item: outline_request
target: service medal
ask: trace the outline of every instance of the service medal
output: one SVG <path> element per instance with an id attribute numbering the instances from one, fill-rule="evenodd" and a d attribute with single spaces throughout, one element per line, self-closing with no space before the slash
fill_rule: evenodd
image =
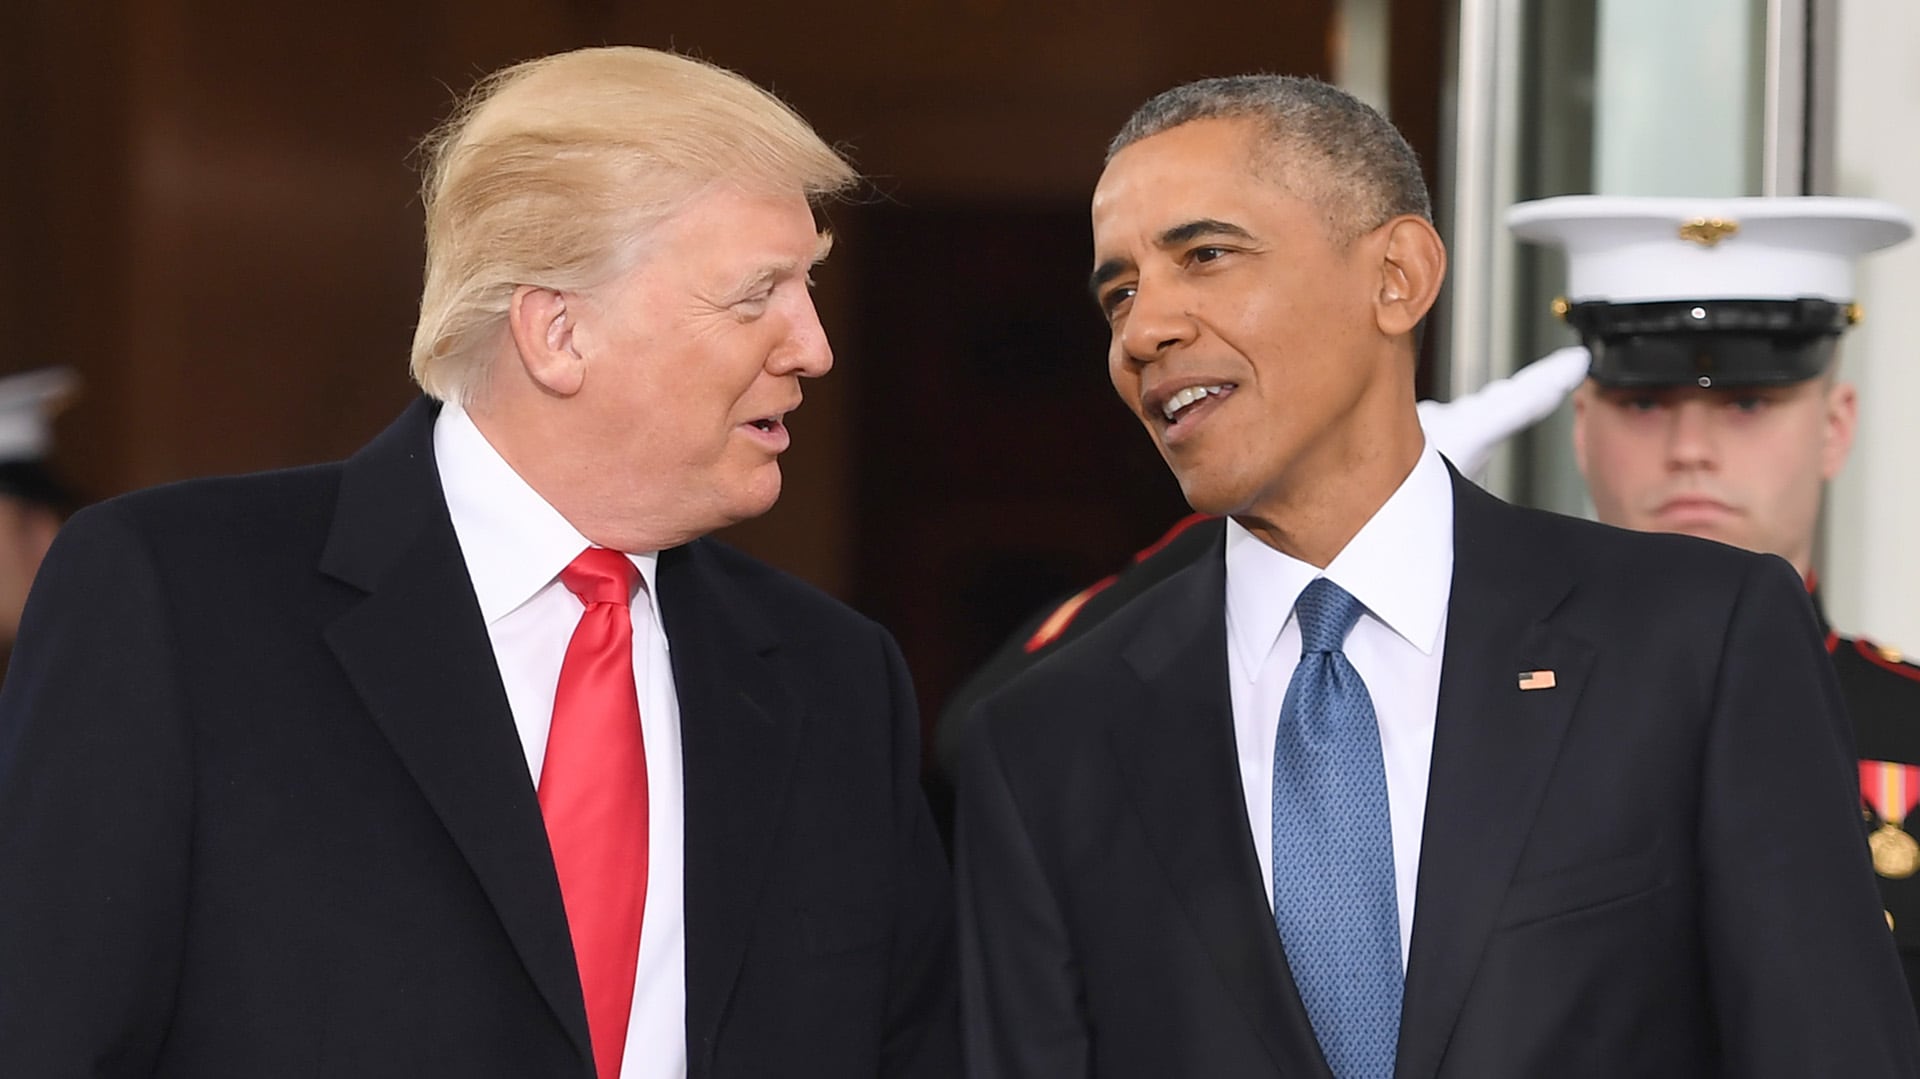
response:
<path id="1" fill-rule="evenodd" d="M 1868 837 L 1874 870 L 1881 876 L 1890 879 L 1905 879 L 1920 871 L 1920 842 L 1904 829 L 1903 822 L 1920 796 L 1920 767 L 1897 762 L 1859 761 L 1859 770 L 1863 800 L 1873 809 L 1882 823 Z"/>
<path id="2" fill-rule="evenodd" d="M 1897 824 L 1888 822 L 1868 836 L 1873 865 L 1878 874 L 1889 879 L 1906 879 L 1920 869 L 1920 843 Z"/>

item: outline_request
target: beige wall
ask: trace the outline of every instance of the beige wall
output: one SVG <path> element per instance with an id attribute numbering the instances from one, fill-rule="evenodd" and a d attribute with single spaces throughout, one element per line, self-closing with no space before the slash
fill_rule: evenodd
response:
<path id="1" fill-rule="evenodd" d="M 1824 565 L 1829 612 L 1841 632 L 1865 635 L 1912 654 L 1920 654 L 1920 440 L 1920 252 L 1920 238 L 1866 260 L 1861 276 L 1860 298 L 1868 317 L 1843 340 L 1843 371 L 1861 388 L 1861 426 L 1852 459 L 1831 494 Z M 1920 217 L 1920 67 L 1920 5 L 1910 0 L 1844 0 L 1839 9 L 1836 165 L 1837 194 L 1888 199 Z"/>

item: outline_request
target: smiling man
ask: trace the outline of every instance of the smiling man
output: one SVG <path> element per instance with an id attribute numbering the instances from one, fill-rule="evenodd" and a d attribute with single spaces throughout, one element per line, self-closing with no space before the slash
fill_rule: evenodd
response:
<path id="1" fill-rule="evenodd" d="M 967 1066 L 977 1077 L 1441 1077 L 1918 1075 L 1920 1046 L 1859 834 L 1844 724 L 1813 614 L 1784 562 L 1685 537 L 1640 535 L 1504 505 L 1454 473 L 1420 434 L 1412 388 L 1418 338 L 1446 264 L 1415 158 L 1389 123 L 1340 91 L 1310 80 L 1262 76 L 1199 81 L 1143 105 L 1114 141 L 1092 202 L 1095 296 L 1111 327 L 1108 373 L 1198 510 L 1231 517 L 1220 547 L 1129 603 L 981 704 L 963 755 L 957 837 Z"/>
<path id="2" fill-rule="evenodd" d="M 877 626 L 793 579 L 702 537 L 772 506 L 804 380 L 826 374 L 833 360 L 809 293 L 808 270 L 827 251 L 812 204 L 855 182 L 849 165 L 783 104 L 739 76 L 666 52 L 608 47 L 530 61 L 489 78 L 429 147 L 426 281 L 411 360 L 427 397 L 346 463 L 140 492 L 85 511 L 60 535 L 35 586 L 0 706 L 0 1076 L 713 1077 L 945 1076 L 958 1071 L 948 877 L 920 790 L 914 698 L 893 640 Z"/>
<path id="3" fill-rule="evenodd" d="M 1840 472 L 1852 447 L 1859 405 L 1856 391 L 1837 371 L 1840 337 L 1856 319 L 1853 264 L 1868 253 L 1904 241 L 1912 234 L 1911 218 L 1898 206 L 1870 200 L 1815 197 L 1688 199 L 1568 196 L 1517 205 L 1509 217 L 1520 237 L 1563 247 L 1569 259 L 1568 319 L 1595 352 L 1590 378 L 1575 394 L 1574 450 L 1600 520 L 1627 528 L 1694 535 L 1779 556 L 1791 564 L 1814 593 L 1815 540 L 1825 484 Z M 1907 828 L 1920 793 L 1920 669 L 1889 650 L 1827 630 L 1825 636 L 1852 725 L 1859 762 L 1860 799 L 1883 903 L 1916 1001 L 1920 1007 L 1920 847 Z"/>

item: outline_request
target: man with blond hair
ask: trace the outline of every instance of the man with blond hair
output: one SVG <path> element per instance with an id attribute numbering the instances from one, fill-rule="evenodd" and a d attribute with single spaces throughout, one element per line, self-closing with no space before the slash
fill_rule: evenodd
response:
<path id="1" fill-rule="evenodd" d="M 956 1070 L 947 878 L 920 791 L 914 699 L 895 645 L 883 630 L 808 587 L 702 536 L 771 507 L 802 382 L 832 365 L 806 277 L 827 249 L 812 203 L 855 182 L 851 168 L 783 104 L 738 76 L 677 55 L 610 47 L 534 60 L 492 76 L 429 146 L 427 275 L 412 365 L 426 398 L 346 463 L 134 493 L 79 514 L 53 548 L 30 603 L 0 710 L 0 1075 L 592 1077 L 941 1076 Z"/>

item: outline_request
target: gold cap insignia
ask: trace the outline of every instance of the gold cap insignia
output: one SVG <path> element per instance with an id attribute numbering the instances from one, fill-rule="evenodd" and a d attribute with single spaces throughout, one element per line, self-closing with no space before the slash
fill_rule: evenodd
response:
<path id="1" fill-rule="evenodd" d="M 1697 218 L 1679 225 L 1678 236 L 1681 240 L 1694 243 L 1710 248 L 1715 246 L 1724 239 L 1737 233 L 1741 227 L 1738 222 L 1730 219 L 1716 218 Z"/>

